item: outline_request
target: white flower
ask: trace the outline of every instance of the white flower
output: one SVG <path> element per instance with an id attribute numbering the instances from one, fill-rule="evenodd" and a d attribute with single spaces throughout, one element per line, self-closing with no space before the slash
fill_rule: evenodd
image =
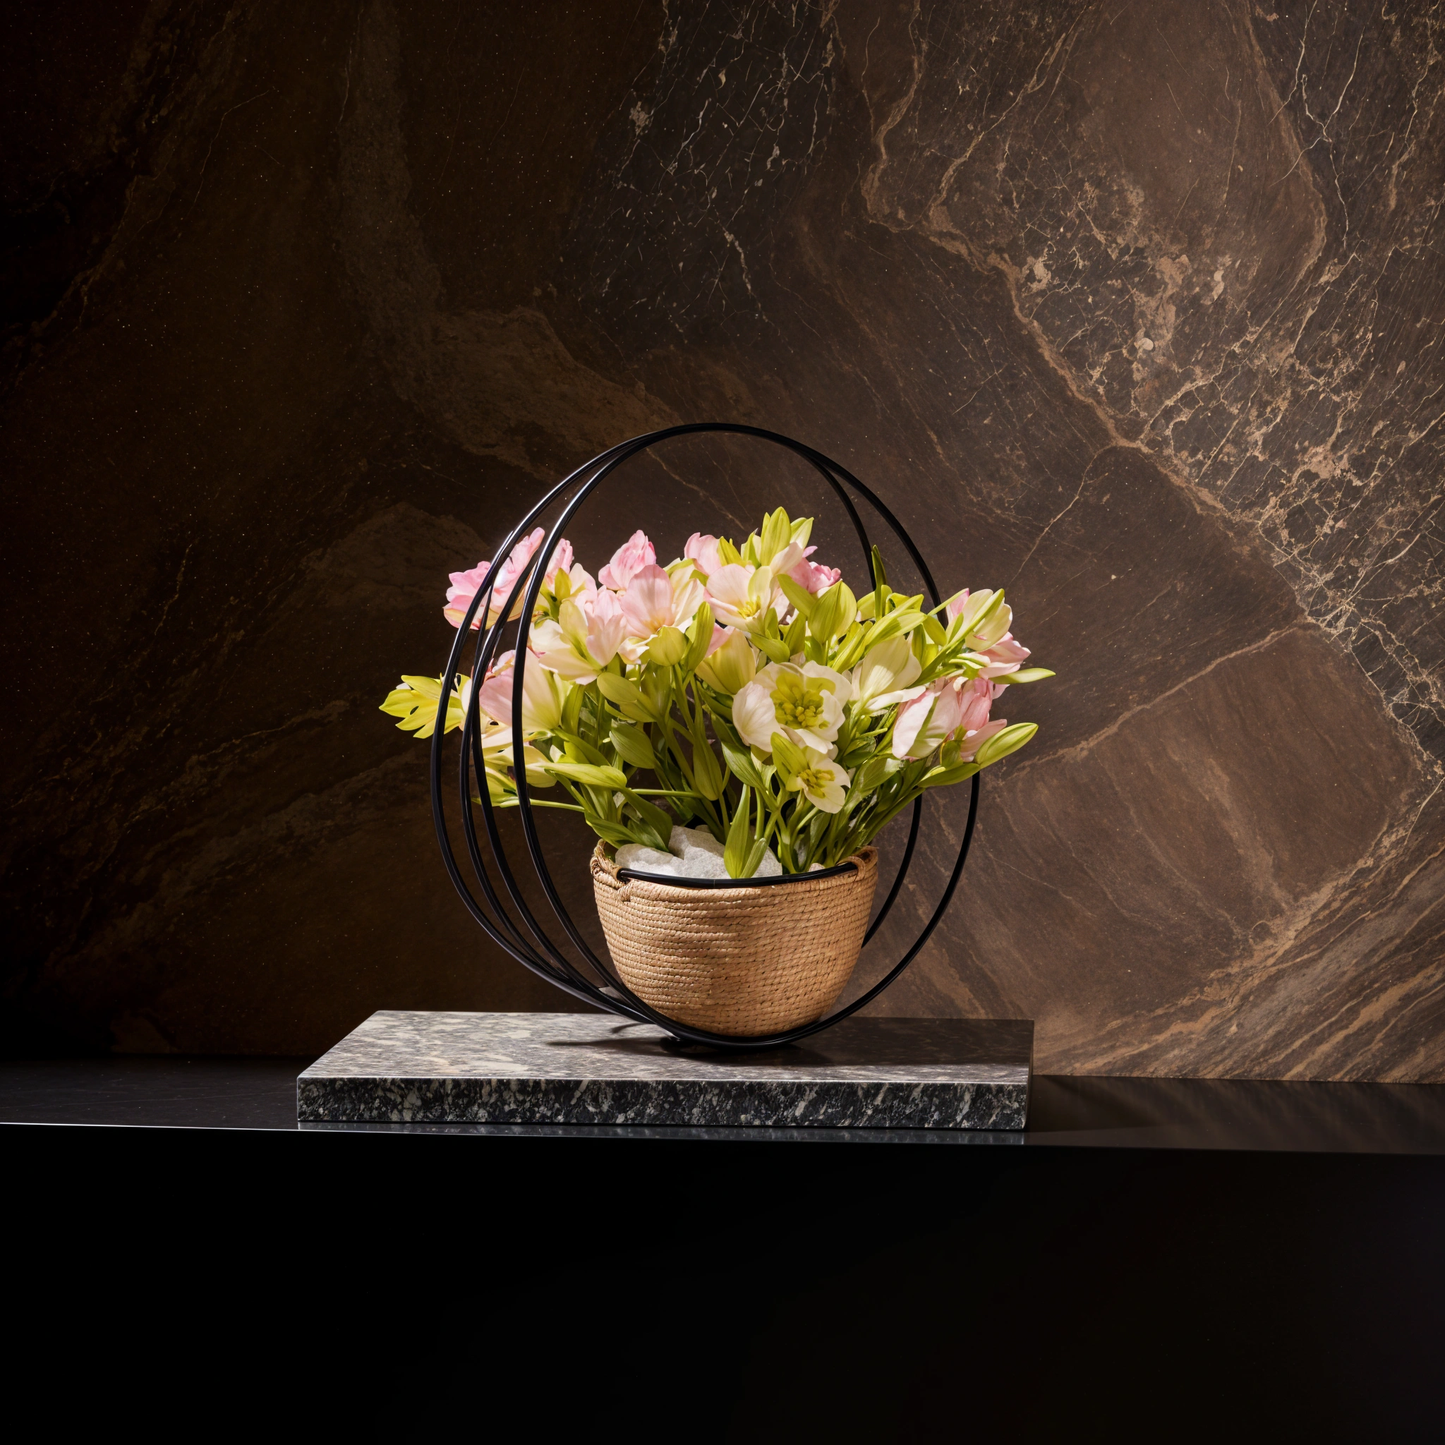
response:
<path id="1" fill-rule="evenodd" d="M 840 729 L 844 707 L 853 693 L 849 680 L 829 667 L 810 662 L 800 666 L 792 663 L 767 665 L 734 697 L 733 718 L 741 737 L 751 745 L 770 752 L 772 733 L 780 731 L 794 743 L 829 754 Z"/>
<path id="2" fill-rule="evenodd" d="M 802 766 L 792 769 L 780 766 L 780 775 L 787 789 L 802 792 L 803 796 L 822 812 L 833 814 L 841 811 L 852 776 L 835 761 L 809 746 L 803 750 Z"/>
<path id="3" fill-rule="evenodd" d="M 900 636 L 880 644 L 869 651 L 850 675 L 856 704 L 869 713 L 881 712 L 896 703 L 909 701 L 924 692 L 923 686 L 912 686 L 922 669 L 907 636 Z"/>
<path id="4" fill-rule="evenodd" d="M 594 680 L 598 670 L 596 662 L 585 654 L 585 628 L 581 634 L 583 645 L 580 649 L 576 644 L 575 636 L 550 618 L 533 625 L 529 638 L 529 647 L 540 666 L 572 682 L 585 685 Z M 563 605 L 564 618 L 568 608 L 575 605 L 565 601 Z"/>
<path id="5" fill-rule="evenodd" d="M 744 742 L 765 752 L 771 752 L 771 736 L 778 729 L 774 706 L 769 689 L 755 680 L 745 685 L 733 698 L 732 719 L 740 737 Z"/>

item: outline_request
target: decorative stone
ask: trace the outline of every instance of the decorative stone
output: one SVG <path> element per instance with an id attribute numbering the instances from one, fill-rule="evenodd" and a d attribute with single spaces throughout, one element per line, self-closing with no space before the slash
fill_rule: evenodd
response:
<path id="1" fill-rule="evenodd" d="M 669 852 L 665 853 L 643 845 L 626 844 L 617 849 L 616 859 L 618 867 L 658 875 L 722 880 L 729 877 L 724 860 L 725 848 L 704 828 L 673 826 L 669 840 Z M 783 870 L 776 856 L 768 847 L 753 876 L 758 877 L 779 876 Z"/>
<path id="2" fill-rule="evenodd" d="M 677 1045 L 660 1029 L 599 1014 L 378 1011 L 297 1078 L 298 1118 L 303 1122 L 584 1124 L 1021 1130 L 1026 1123 L 1032 1063 L 1033 1024 L 1023 1020 L 939 1020 L 854 1017 L 798 1045 L 760 1053 L 715 1052 Z"/>

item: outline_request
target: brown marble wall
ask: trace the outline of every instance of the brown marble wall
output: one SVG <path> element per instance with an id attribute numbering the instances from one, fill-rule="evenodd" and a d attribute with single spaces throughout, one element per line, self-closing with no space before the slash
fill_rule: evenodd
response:
<path id="1" fill-rule="evenodd" d="M 810 439 L 876 485 L 925 544 L 943 585 L 1006 585 L 1027 641 L 1061 675 L 1027 698 L 1040 738 L 990 775 L 966 889 L 888 1011 L 1034 1017 L 1040 1067 L 1060 1072 L 1445 1079 L 1445 598 L 1440 466 L 1445 440 L 1445 140 L 1439 16 L 1426 7 L 1231 3 L 694 5 L 157 3 L 21 10 L 26 40 L 6 59 L 3 461 L 7 662 L 5 1018 L 10 1047 L 319 1051 L 376 1007 L 566 1007 L 472 930 L 434 857 L 421 750 L 374 710 L 396 673 L 440 667 L 449 635 L 437 608 L 445 572 L 484 556 L 543 482 L 617 438 L 678 419 L 739 418 Z M 575 539 L 600 553 L 641 507 L 673 548 L 699 518 L 735 524 L 774 497 L 823 505 L 789 466 L 737 447 L 690 442 L 643 466 L 580 523 Z M 946 809 L 904 910 L 917 918 L 961 820 Z"/>

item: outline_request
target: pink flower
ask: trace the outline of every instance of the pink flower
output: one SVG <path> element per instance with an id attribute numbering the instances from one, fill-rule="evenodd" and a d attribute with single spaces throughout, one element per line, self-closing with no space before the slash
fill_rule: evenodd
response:
<path id="1" fill-rule="evenodd" d="M 945 739 L 978 731 L 988 722 L 991 705 L 999 690 L 984 678 L 980 677 L 971 681 L 961 678 L 947 679 L 940 700 L 940 708 L 935 716 L 940 725 L 952 724 L 944 727 Z"/>
<path id="2" fill-rule="evenodd" d="M 960 739 L 960 761 L 972 761 L 979 748 L 990 738 L 1007 727 L 1007 719 L 988 720 L 978 730 L 968 732 L 966 736 Z"/>
<path id="3" fill-rule="evenodd" d="M 491 565 L 490 561 L 484 561 L 472 570 L 449 573 L 450 586 L 446 595 L 445 618 L 455 628 L 460 628 L 467 609 L 478 592 L 482 590 Z M 471 623 L 472 630 L 479 630 L 485 620 L 480 609 Z M 490 610 L 494 616 L 499 612 L 501 600 L 494 595 L 490 602 Z"/>
<path id="4" fill-rule="evenodd" d="M 494 660 L 478 693 L 478 705 L 480 710 L 495 721 L 510 726 L 512 719 L 513 673 L 515 649 L 502 654 Z"/>
<path id="5" fill-rule="evenodd" d="M 559 571 L 570 573 L 574 560 L 572 544 L 564 538 L 559 543 L 552 556 L 543 584 L 549 590 L 555 590 L 555 580 Z"/>
<path id="6" fill-rule="evenodd" d="M 602 586 L 621 592 L 626 590 L 633 579 L 642 569 L 656 564 L 656 555 L 653 545 L 642 531 L 638 529 L 626 543 L 615 552 L 609 564 L 603 567 L 597 577 Z"/>
<path id="7" fill-rule="evenodd" d="M 951 738 L 957 738 L 962 746 L 961 757 L 970 758 L 983 741 L 1004 726 L 1002 722 L 995 726 L 988 721 L 991 704 L 1003 689 L 982 677 L 970 680 L 960 676 L 936 681 L 922 694 L 901 707 L 895 721 L 892 752 L 895 757 L 916 760 L 925 758 Z"/>
<path id="8" fill-rule="evenodd" d="M 671 580 L 666 571 L 654 564 L 640 568 L 630 579 L 619 603 L 629 625 L 629 631 L 636 636 L 650 636 L 665 626 L 672 625 L 672 591 Z"/>
<path id="9" fill-rule="evenodd" d="M 990 660 L 980 676 L 990 679 L 1001 677 L 1016 671 L 1030 655 L 1030 650 L 1022 646 L 1008 630 L 1012 620 L 1012 609 L 1000 605 L 979 632 L 972 624 L 969 629 L 970 646 Z M 965 588 L 946 602 L 946 615 L 948 625 L 968 610 L 970 592 Z M 979 595 L 983 608 L 994 593 L 986 590 Z"/>
<path id="10" fill-rule="evenodd" d="M 622 647 L 628 631 L 628 619 L 616 594 L 606 589 L 598 592 L 588 612 L 587 648 L 591 656 L 604 665 L 614 657 Z"/>
<path id="11" fill-rule="evenodd" d="M 545 530 L 539 527 L 515 546 L 497 573 L 493 603 L 498 607 L 503 604 L 545 537 Z"/>
<path id="12" fill-rule="evenodd" d="M 806 550 L 802 559 L 788 571 L 787 575 L 806 590 L 815 595 L 841 580 L 841 570 L 812 563 L 808 559 L 816 549 L 810 546 Z"/>
<path id="13" fill-rule="evenodd" d="M 756 568 L 743 564 L 728 564 L 709 577 L 707 587 L 707 597 L 716 618 L 728 625 L 754 632 L 763 629 L 769 607 L 776 609 L 783 595 L 770 568 Z"/>
<path id="14" fill-rule="evenodd" d="M 698 570 L 705 579 L 725 565 L 719 550 L 719 538 L 709 534 L 694 533 L 689 538 L 684 550 L 684 556 L 694 562 Z"/>
<path id="15" fill-rule="evenodd" d="M 497 573 L 489 606 L 488 623 L 496 620 L 514 585 L 545 538 L 545 530 L 539 527 L 515 546 Z M 484 561 L 469 571 L 449 574 L 450 583 L 444 615 L 453 627 L 459 627 L 474 597 L 485 588 L 493 563 Z M 549 583 L 559 568 L 566 570 L 572 566 L 572 546 L 563 538 L 554 551 L 549 572 Z M 480 610 L 471 624 L 474 631 L 482 626 Z M 512 617 L 520 615 L 520 595 Z"/>
<path id="16" fill-rule="evenodd" d="M 685 626 L 693 617 L 704 596 L 702 585 L 690 576 L 680 574 L 677 583 L 663 568 L 647 564 L 633 576 L 620 600 L 621 611 L 626 620 L 628 635 L 637 638 L 650 638 L 663 628 Z"/>
<path id="17" fill-rule="evenodd" d="M 1017 671 L 1025 660 L 1031 655 L 1029 650 L 1017 642 L 1009 632 L 982 653 L 991 660 L 981 674 L 982 678 L 1006 680 L 1008 674 Z"/>
<path id="18" fill-rule="evenodd" d="M 529 737 L 556 727 L 561 719 L 561 699 L 567 685 L 559 687 L 552 674 L 539 665 L 535 657 L 529 662 L 524 679 L 522 712 L 524 735 Z M 515 680 L 515 651 L 508 651 L 496 660 L 478 693 L 478 708 L 504 727 L 511 727 Z"/>

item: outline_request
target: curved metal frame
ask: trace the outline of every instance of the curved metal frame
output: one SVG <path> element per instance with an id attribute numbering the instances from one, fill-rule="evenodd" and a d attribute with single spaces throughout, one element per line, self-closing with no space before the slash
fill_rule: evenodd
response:
<path id="1" fill-rule="evenodd" d="M 512 587 L 495 622 L 479 629 L 471 676 L 482 679 L 498 653 L 504 630 L 524 587 L 514 668 L 513 713 L 513 763 L 521 824 L 531 862 L 554 914 L 571 944 L 605 984 L 589 980 L 548 935 L 523 898 L 503 846 L 488 788 L 477 787 L 488 844 L 503 888 L 522 922 L 520 927 L 503 906 L 483 857 L 472 807 L 471 777 L 474 768 L 480 785 L 486 781 L 480 742 L 478 684 L 471 687 L 461 734 L 459 781 L 465 847 L 486 904 L 485 908 L 467 886 L 450 839 L 443 809 L 442 758 L 445 719 L 462 655 L 477 611 L 491 606 L 492 583 L 474 597 L 460 624 L 442 681 L 430 766 L 433 816 L 446 870 L 466 907 L 491 940 L 528 969 L 574 997 L 630 1020 L 658 1025 L 683 1042 L 731 1050 L 753 1050 L 778 1047 L 808 1037 L 854 1014 L 887 989 L 922 950 L 949 906 L 963 870 L 975 828 L 979 796 L 979 774 L 973 776 L 967 820 L 955 866 L 932 917 L 898 963 L 881 980 L 852 1003 L 811 1024 L 772 1035 L 738 1038 L 693 1028 L 662 1015 L 638 998 L 588 946 L 563 904 L 541 852 L 523 760 L 522 699 L 528 652 L 524 639 L 544 578 L 544 566 L 578 508 L 620 464 L 668 438 L 716 432 L 754 437 L 788 449 L 814 466 L 842 503 L 856 531 L 871 576 L 873 547 L 847 488 L 865 500 L 897 538 L 917 568 L 934 606 L 941 600 L 928 567 L 907 533 L 878 497 L 840 465 L 795 439 L 744 424 L 716 422 L 678 425 L 621 442 L 578 468 L 543 497 L 503 542 L 496 555 L 502 559 L 558 499 L 568 496 L 559 516 Z M 915 852 L 923 799 L 915 799 L 907 843 L 894 883 L 863 941 L 870 941 L 897 899 Z M 766 886 L 790 880 L 739 880 L 726 886 Z"/>

